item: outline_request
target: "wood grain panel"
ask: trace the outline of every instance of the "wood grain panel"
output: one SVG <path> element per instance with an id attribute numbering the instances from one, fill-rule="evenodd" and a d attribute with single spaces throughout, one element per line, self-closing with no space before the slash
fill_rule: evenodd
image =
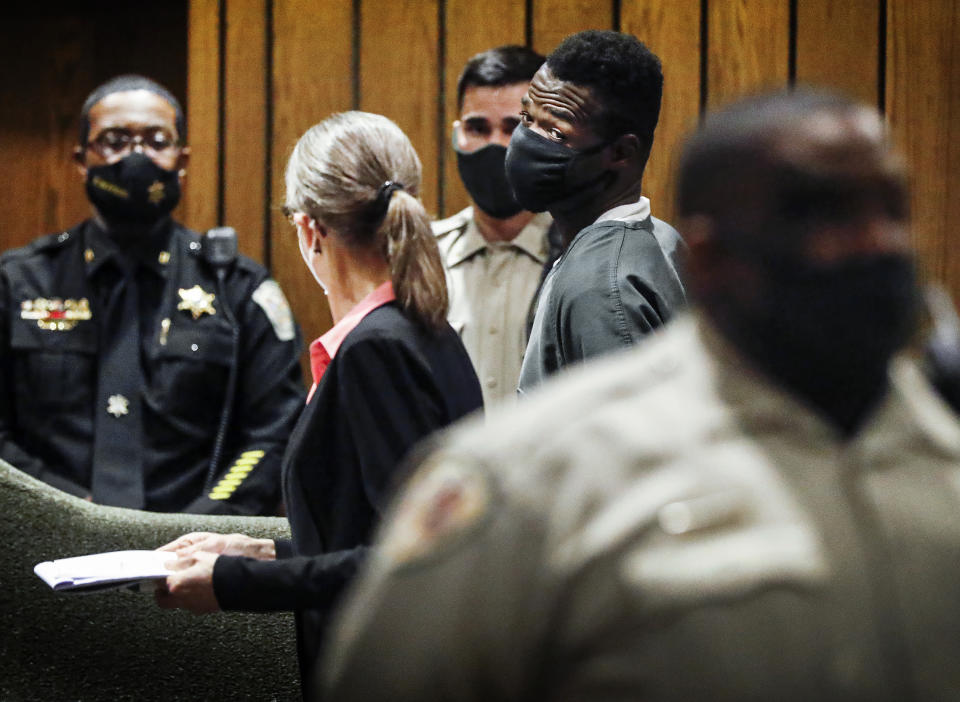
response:
<path id="1" fill-rule="evenodd" d="M 185 221 L 190 227 L 201 231 L 217 225 L 221 189 L 219 164 L 220 132 L 220 0 L 192 0 L 189 4 L 188 32 L 187 115 L 191 156 L 188 178 L 185 182 L 184 203 Z"/>
<path id="2" fill-rule="evenodd" d="M 612 29 L 614 20 L 613 13 L 613 2 L 609 0 L 533 0 L 532 6 L 533 48 L 543 54 L 548 54 L 567 36 L 586 29 Z"/>
<path id="3" fill-rule="evenodd" d="M 840 3 L 833 0 L 799 0 L 797 8 L 796 61 L 796 82 L 831 87 L 861 101 L 874 105 L 878 105 L 879 35 L 879 0 L 846 0 Z"/>
<path id="4" fill-rule="evenodd" d="M 321 4 L 308 0 L 284 0 L 273 3 L 273 62 L 272 67 L 273 127 L 271 157 L 272 188 L 271 217 L 271 272 L 284 289 L 308 343 L 332 326 L 325 295 L 302 262 L 294 230 L 279 211 L 284 199 L 284 170 L 291 151 L 297 140 L 307 129 L 335 112 L 349 110 L 353 101 L 351 76 L 352 0 L 326 0 Z M 307 380 L 310 376 L 306 352 L 303 365 Z"/>
<path id="5" fill-rule="evenodd" d="M 4 189 L 0 204 L 0 250 L 22 245 L 42 234 L 65 229 L 92 214 L 71 152 L 78 141 L 78 118 L 85 98 L 96 86 L 117 74 L 135 72 L 151 76 L 168 86 L 173 93 L 183 98 L 185 81 L 186 2 L 170 2 L 150 12 L 151 33 L 143 34 L 144 14 L 129 3 L 105 0 L 94 4 L 66 3 L 5 4 L 0 10 L 0 166 L 0 181 Z"/>
<path id="6" fill-rule="evenodd" d="M 456 86 L 458 77 L 468 59 L 479 52 L 505 44 L 525 44 L 525 5 L 514 0 L 490 0 L 484 3 L 477 3 L 470 0 L 447 0 L 445 6 L 445 24 L 444 29 L 445 45 L 444 76 L 445 96 L 444 127 L 448 135 L 452 129 L 452 122 L 458 118 Z M 443 148 L 444 199 L 442 216 L 453 214 L 469 204 L 469 198 L 458 174 L 455 155 L 447 140 Z"/>
<path id="7" fill-rule="evenodd" d="M 0 83 L 3 87 L 3 108 L 0 112 L 0 181 L 3 185 L 0 250 L 24 245 L 39 235 L 63 229 L 90 215 L 90 210 L 71 153 L 77 141 L 77 116 L 92 82 L 93 64 L 93 40 L 88 23 L 76 17 L 51 18 L 20 17 L 5 19 L 5 28 L 11 33 L 0 45 Z M 32 46 L 40 34 L 47 37 L 57 49 L 39 60 Z"/>
<path id="8" fill-rule="evenodd" d="M 789 81 L 789 0 L 708 0 L 708 106 L 714 107 L 746 94 L 765 88 L 783 86 Z"/>
<path id="9" fill-rule="evenodd" d="M 267 169 L 266 71 L 267 0 L 226 0 L 226 37 L 224 94 L 225 126 L 223 164 L 224 223 L 237 229 L 240 251 L 256 260 L 262 261 L 264 252 L 264 218 L 267 205 L 266 185 Z"/>
<path id="10" fill-rule="evenodd" d="M 960 130 L 960 0 L 889 0 L 887 28 L 887 111 L 894 139 L 905 156 L 912 171 L 912 203 L 914 240 L 927 271 L 947 286 L 956 300 L 960 300 L 960 258 L 955 230 L 960 218 L 960 140 L 956 136 Z"/>
<path id="11" fill-rule="evenodd" d="M 439 159 L 438 143 L 443 130 L 438 109 L 439 91 L 439 65 L 437 48 L 439 37 L 437 0 L 361 0 L 360 72 L 360 106 L 363 110 L 383 114 L 396 122 L 411 140 L 423 164 L 422 201 L 431 215 L 438 212 L 438 194 L 441 175 L 437 166 Z"/>
<path id="12" fill-rule="evenodd" d="M 626 0 L 621 7 L 620 24 L 622 31 L 635 35 L 660 57 L 664 74 L 664 91 L 660 117 L 653 150 L 645 172 L 643 186 L 644 194 L 650 199 L 654 215 L 667 221 L 672 221 L 674 217 L 673 175 L 678 148 L 687 132 L 696 127 L 700 103 L 700 40 L 701 0 L 674 0 L 669 4 L 655 0 Z"/>

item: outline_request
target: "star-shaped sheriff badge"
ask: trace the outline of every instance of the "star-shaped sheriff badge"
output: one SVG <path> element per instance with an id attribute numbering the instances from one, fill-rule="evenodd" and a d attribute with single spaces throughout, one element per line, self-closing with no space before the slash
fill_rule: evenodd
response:
<path id="1" fill-rule="evenodd" d="M 129 413 L 129 400 L 124 396 L 120 394 L 114 394 L 109 397 L 108 400 L 107 412 L 113 416 L 119 418 Z"/>
<path id="2" fill-rule="evenodd" d="M 215 298 L 214 293 L 208 293 L 202 289 L 198 284 L 189 289 L 179 289 L 178 292 L 181 300 L 177 307 L 178 310 L 185 310 L 190 312 L 195 320 L 200 318 L 204 313 L 212 315 L 217 314 L 212 304 Z"/>
<path id="3" fill-rule="evenodd" d="M 165 196 L 165 192 L 164 185 L 159 181 L 155 181 L 148 187 L 148 200 L 150 203 L 155 205 L 162 201 Z"/>

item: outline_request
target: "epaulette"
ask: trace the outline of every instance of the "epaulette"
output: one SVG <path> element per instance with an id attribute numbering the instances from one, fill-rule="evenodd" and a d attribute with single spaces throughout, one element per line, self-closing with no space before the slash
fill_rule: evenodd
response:
<path id="1" fill-rule="evenodd" d="M 15 258 L 23 258 L 35 254 L 64 247 L 76 236 L 76 232 L 68 231 L 64 231 L 45 235 L 38 237 L 22 247 L 11 249 L 2 253 L 0 260 L 7 260 Z"/>
<path id="2" fill-rule="evenodd" d="M 468 207 L 453 215 L 444 219 L 435 221 L 430 224 L 435 237 L 443 236 L 452 232 L 460 230 L 466 226 L 472 218 L 473 214 L 472 207 Z"/>

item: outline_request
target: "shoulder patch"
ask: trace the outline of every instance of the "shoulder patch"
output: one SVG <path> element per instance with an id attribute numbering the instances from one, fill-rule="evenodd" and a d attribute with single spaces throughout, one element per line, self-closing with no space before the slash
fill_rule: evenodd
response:
<path id="1" fill-rule="evenodd" d="M 271 324 L 277 337 L 281 341 L 289 341 L 294 339 L 296 335 L 292 313 L 288 303 L 278 283 L 272 279 L 265 279 L 252 294 L 253 301 L 261 307 Z"/>
<path id="2" fill-rule="evenodd" d="M 381 547 L 383 556 L 396 567 L 416 563 L 454 544 L 484 521 L 490 510 L 491 494 L 491 477 L 482 469 L 464 460 L 446 456 L 432 457 L 411 479 L 387 528 Z"/>

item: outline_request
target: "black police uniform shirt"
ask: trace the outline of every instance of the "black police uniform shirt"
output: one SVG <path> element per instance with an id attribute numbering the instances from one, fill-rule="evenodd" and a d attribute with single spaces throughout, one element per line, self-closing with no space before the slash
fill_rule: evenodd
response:
<path id="1" fill-rule="evenodd" d="M 225 295 L 239 327 L 235 397 L 221 456 L 212 482 L 208 474 L 233 360 L 233 329 L 224 312 L 215 272 L 202 256 L 200 235 L 166 218 L 134 250 L 135 261 L 125 261 L 112 239 L 91 219 L 66 232 L 45 236 L 0 258 L 0 459 L 73 495 L 91 494 L 96 415 L 111 408 L 98 407 L 98 354 L 110 340 L 101 337 L 105 299 L 121 278 L 120 265 L 137 265 L 140 319 L 140 359 L 142 366 L 142 433 L 143 509 L 155 511 L 251 514 L 271 513 L 279 503 L 279 463 L 288 436 L 304 402 L 299 359 L 302 340 L 279 290 L 261 265 L 239 255 L 225 277 Z M 98 501 L 112 503 L 108 495 Z"/>

